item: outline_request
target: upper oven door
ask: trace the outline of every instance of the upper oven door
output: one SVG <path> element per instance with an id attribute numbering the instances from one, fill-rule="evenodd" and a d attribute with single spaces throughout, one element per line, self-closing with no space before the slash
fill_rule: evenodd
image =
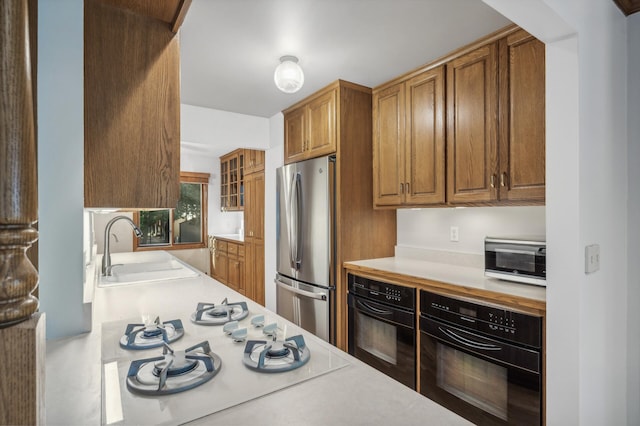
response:
<path id="1" fill-rule="evenodd" d="M 542 420 L 541 412 L 542 394 L 541 389 L 540 352 L 511 345 L 481 336 L 430 318 L 420 316 L 420 361 L 421 393 L 443 406 L 477 424 L 490 425 L 540 425 Z"/>
<path id="2" fill-rule="evenodd" d="M 416 370 L 415 321 L 415 313 L 393 307 L 349 294 L 348 298 L 349 312 L 349 353 L 364 362 L 411 388 L 416 390 L 415 375 Z"/>

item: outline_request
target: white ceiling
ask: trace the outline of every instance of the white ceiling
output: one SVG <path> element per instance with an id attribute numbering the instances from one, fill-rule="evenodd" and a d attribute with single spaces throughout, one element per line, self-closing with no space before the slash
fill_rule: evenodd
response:
<path id="1" fill-rule="evenodd" d="M 370 87 L 374 87 L 410 70 L 427 63 L 510 23 L 507 19 L 479 0 L 193 0 L 181 30 L 181 103 L 264 117 L 270 117 L 337 79 L 347 80 Z M 296 55 L 305 74 L 305 86 L 296 94 L 285 94 L 278 91 L 273 82 L 273 73 L 282 55 Z"/>

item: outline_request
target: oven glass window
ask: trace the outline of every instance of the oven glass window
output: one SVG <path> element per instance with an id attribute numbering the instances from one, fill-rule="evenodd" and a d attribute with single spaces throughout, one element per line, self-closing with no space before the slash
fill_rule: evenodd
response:
<path id="1" fill-rule="evenodd" d="M 520 253 L 516 253 L 497 251 L 496 254 L 496 267 L 502 268 L 534 273 L 536 272 L 535 258 L 535 254 Z"/>
<path id="2" fill-rule="evenodd" d="M 396 327 L 378 320 L 372 318 L 359 312 L 357 314 L 357 332 L 356 341 L 359 348 L 368 352 L 372 355 L 389 363 L 395 365 L 397 364 L 397 332 Z"/>
<path id="3" fill-rule="evenodd" d="M 465 401 L 503 420 L 507 421 L 508 395 L 508 382 L 507 369 L 498 365 L 491 363 L 445 345 L 437 343 L 437 383 L 439 387 Z"/>

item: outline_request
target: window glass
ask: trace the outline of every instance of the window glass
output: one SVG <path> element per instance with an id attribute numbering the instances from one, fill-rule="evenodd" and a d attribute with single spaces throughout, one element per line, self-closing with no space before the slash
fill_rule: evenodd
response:
<path id="1" fill-rule="evenodd" d="M 139 226 L 143 234 L 143 235 L 138 242 L 138 246 L 145 246 L 170 245 L 170 209 L 164 209 L 162 210 L 154 210 L 140 211 L 139 216 L 140 214 Z"/>
<path id="2" fill-rule="evenodd" d="M 202 214 L 202 185 L 197 183 L 181 183 L 181 196 L 174 214 L 174 243 L 197 243 L 202 242 L 202 237 L 201 232 L 202 226 L 201 222 Z"/>

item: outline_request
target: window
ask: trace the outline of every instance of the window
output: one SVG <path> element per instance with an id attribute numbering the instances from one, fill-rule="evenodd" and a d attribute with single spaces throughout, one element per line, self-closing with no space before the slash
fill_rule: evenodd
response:
<path id="1" fill-rule="evenodd" d="M 144 235 L 139 238 L 134 238 L 134 251 L 160 249 L 183 249 L 202 248 L 206 247 L 207 223 L 207 198 L 209 173 L 181 172 L 180 178 L 181 182 L 180 197 L 177 207 L 173 209 L 140 210 L 134 213 L 134 220 Z"/>

